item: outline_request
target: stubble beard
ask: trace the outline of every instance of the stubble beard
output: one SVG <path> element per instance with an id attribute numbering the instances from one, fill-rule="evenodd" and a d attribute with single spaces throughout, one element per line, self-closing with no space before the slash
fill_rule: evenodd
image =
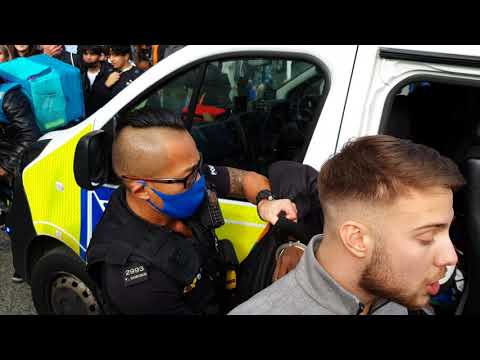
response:
<path id="1" fill-rule="evenodd" d="M 430 298 L 426 294 L 426 301 L 421 301 L 418 293 L 408 294 L 401 286 L 393 273 L 390 258 L 386 252 L 383 245 L 384 243 L 382 239 L 377 239 L 370 263 L 366 267 L 362 274 L 358 285 L 365 291 L 375 297 L 387 299 L 411 309 L 419 309 L 428 304 Z"/>

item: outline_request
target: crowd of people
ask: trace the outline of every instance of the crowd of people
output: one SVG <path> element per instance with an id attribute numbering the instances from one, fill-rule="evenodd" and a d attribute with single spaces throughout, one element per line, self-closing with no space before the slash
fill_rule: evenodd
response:
<path id="1" fill-rule="evenodd" d="M 79 69 L 81 73 L 84 90 L 85 110 L 86 117 L 90 116 L 145 71 L 169 55 L 183 47 L 183 45 L 78 45 L 76 53 L 67 51 L 65 45 L 0 45 L 0 63 L 22 57 L 27 57 L 40 54 L 45 54 L 53 57 Z"/>
<path id="2" fill-rule="evenodd" d="M 66 45 L 0 45 L 0 63 L 42 54 L 50 56 L 78 69 L 80 73 L 83 89 L 85 109 L 85 118 L 93 114 L 144 72 L 153 65 L 183 46 L 176 45 L 78 45 L 76 53 L 67 50 Z M 1 96 L 0 102 L 5 120 L 1 126 L 0 139 L 0 210 L 1 224 L 4 224 L 6 214 L 11 205 L 12 198 L 13 182 L 19 168 L 22 152 L 42 135 L 37 124 L 35 114 L 29 100 L 20 88 L 16 88 Z M 9 241 L 0 238 L 0 248 L 9 248 Z M 23 280 L 14 274 L 13 280 L 19 282 Z M 0 78 L 0 84 L 5 83 L 5 79 Z"/>

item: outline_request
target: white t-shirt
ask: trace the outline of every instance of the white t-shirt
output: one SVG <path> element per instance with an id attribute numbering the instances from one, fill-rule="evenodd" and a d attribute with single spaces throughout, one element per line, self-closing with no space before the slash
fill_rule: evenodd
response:
<path id="1" fill-rule="evenodd" d="M 99 70 L 95 72 L 93 72 L 87 71 L 87 76 L 89 80 L 90 84 L 90 87 L 94 85 L 93 84 L 97 75 L 99 74 L 100 70 Z"/>

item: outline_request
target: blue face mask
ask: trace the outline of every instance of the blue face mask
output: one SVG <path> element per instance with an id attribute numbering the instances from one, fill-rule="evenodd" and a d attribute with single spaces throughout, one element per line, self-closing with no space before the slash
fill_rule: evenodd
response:
<path id="1" fill-rule="evenodd" d="M 156 190 L 151 187 L 150 188 L 163 202 L 163 208 L 161 209 L 150 200 L 146 200 L 156 211 L 165 214 L 174 219 L 185 219 L 191 217 L 197 210 L 201 204 L 205 196 L 206 184 L 204 176 L 201 176 L 199 180 L 195 182 L 191 188 L 184 192 L 175 195 L 165 194 Z M 146 184 L 143 181 L 142 184 Z"/>

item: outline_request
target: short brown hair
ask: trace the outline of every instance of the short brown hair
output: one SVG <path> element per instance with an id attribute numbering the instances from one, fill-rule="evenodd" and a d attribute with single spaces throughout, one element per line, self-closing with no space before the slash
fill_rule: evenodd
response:
<path id="1" fill-rule="evenodd" d="M 322 208 L 331 202 L 346 200 L 358 200 L 368 202 L 389 203 L 410 189 L 420 190 L 436 186 L 447 188 L 455 191 L 466 183 L 456 164 L 451 160 L 443 156 L 433 148 L 407 140 L 385 135 L 361 137 L 347 143 L 340 152 L 333 156 L 322 166 L 318 178 L 318 191 Z"/>

